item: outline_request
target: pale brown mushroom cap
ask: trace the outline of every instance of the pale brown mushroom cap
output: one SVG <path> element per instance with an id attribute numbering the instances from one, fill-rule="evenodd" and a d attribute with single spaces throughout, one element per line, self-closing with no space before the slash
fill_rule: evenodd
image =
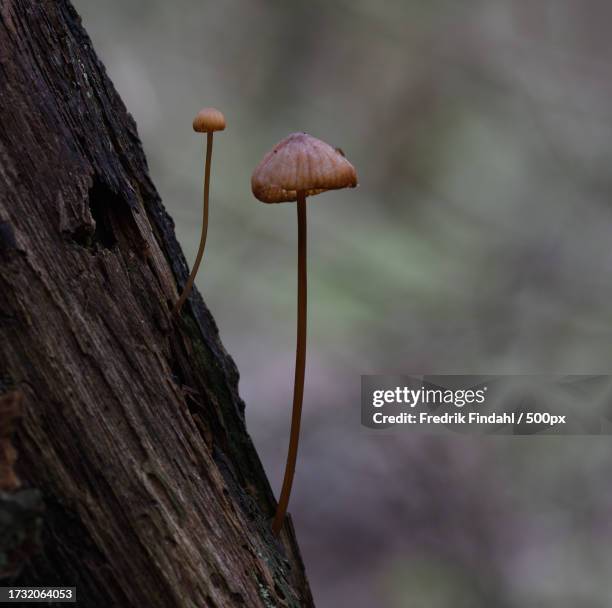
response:
<path id="1" fill-rule="evenodd" d="M 293 133 L 276 145 L 263 159 L 254 171 L 251 180 L 252 192 L 257 199 L 266 203 L 275 203 L 297 201 L 297 191 L 304 191 L 306 196 L 311 196 L 330 190 L 357 186 L 357 177 L 355 169 L 343 154 L 326 143 L 305 133 Z"/>
<path id="2" fill-rule="evenodd" d="M 226 125 L 224 116 L 220 111 L 214 108 L 202 108 L 196 115 L 193 121 L 193 129 L 197 132 L 211 132 L 224 130 Z"/>

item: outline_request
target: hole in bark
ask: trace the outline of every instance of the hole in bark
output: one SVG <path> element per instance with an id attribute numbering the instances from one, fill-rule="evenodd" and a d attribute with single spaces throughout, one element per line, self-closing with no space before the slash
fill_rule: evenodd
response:
<path id="1" fill-rule="evenodd" d="M 117 243 L 117 239 L 113 227 L 112 217 L 124 204 L 120 197 L 113 193 L 108 186 L 97 177 L 95 177 L 89 191 L 89 205 L 91 213 L 96 225 L 93 239 L 94 243 L 98 243 L 109 250 Z"/>
<path id="2" fill-rule="evenodd" d="M 134 250 L 145 252 L 146 244 L 140 234 L 129 204 L 121 195 L 115 192 L 99 177 L 95 176 L 89 191 L 89 205 L 92 217 L 96 223 L 91 245 L 97 245 L 107 249 L 111 249 L 117 246 L 123 250 Z"/>

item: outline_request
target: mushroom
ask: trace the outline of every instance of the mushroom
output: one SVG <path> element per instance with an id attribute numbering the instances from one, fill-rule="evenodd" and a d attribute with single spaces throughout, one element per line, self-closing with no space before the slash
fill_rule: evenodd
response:
<path id="1" fill-rule="evenodd" d="M 185 301 L 190 293 L 197 273 L 203 257 L 207 234 L 208 222 L 210 172 L 213 140 L 213 132 L 224 130 L 226 125 L 224 116 L 220 111 L 213 108 L 203 108 L 196 115 L 193 121 L 193 128 L 195 132 L 207 134 L 203 203 L 203 222 L 200 243 L 195 262 L 191 271 L 190 275 L 176 304 L 173 310 L 173 315 L 178 315 Z"/>
<path id="2" fill-rule="evenodd" d="M 298 236 L 297 340 L 292 417 L 287 461 L 281 493 L 272 526 L 273 534 L 278 535 L 282 527 L 288 504 L 295 471 L 299 438 L 304 385 L 306 350 L 307 280 L 306 254 L 307 242 L 306 198 L 330 190 L 357 186 L 357 178 L 355 169 L 339 150 L 305 133 L 293 133 L 276 145 L 263 159 L 254 171 L 251 180 L 252 192 L 257 199 L 265 203 L 297 202 Z"/>

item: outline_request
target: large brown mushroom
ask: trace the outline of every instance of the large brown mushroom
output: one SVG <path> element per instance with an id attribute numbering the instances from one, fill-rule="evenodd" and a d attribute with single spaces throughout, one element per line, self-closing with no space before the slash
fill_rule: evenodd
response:
<path id="1" fill-rule="evenodd" d="M 173 310 L 173 315 L 178 315 L 185 301 L 191 292 L 193 284 L 203 257 L 206 242 L 208 225 L 209 195 L 211 160 L 212 155 L 213 135 L 214 132 L 224 130 L 226 125 L 224 116 L 220 111 L 213 108 L 204 108 L 199 111 L 194 119 L 193 124 L 194 131 L 207 134 L 203 203 L 203 222 L 200 243 L 196 258 L 191 273 Z"/>
<path id="2" fill-rule="evenodd" d="M 254 196 L 265 203 L 297 202 L 298 238 L 297 343 L 291 428 L 287 461 L 281 493 L 272 526 L 274 534 L 278 535 L 283 524 L 294 478 L 298 447 L 304 386 L 306 349 L 307 277 L 306 255 L 307 239 L 306 198 L 330 190 L 357 186 L 356 171 L 339 149 L 335 149 L 326 143 L 305 133 L 293 133 L 276 145 L 263 159 L 253 173 L 251 183 Z"/>

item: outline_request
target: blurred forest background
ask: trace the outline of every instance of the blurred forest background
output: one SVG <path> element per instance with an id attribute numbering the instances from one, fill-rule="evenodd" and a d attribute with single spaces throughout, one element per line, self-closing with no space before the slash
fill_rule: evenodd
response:
<path id="1" fill-rule="evenodd" d="M 219 324 L 223 342 L 238 364 L 249 427 L 276 493 L 279 489 L 287 449 L 295 346 L 296 212 L 294 204 L 263 206 L 250 193 L 250 172 L 269 148 L 292 131 L 303 130 L 342 148 L 358 169 L 360 188 L 316 196 L 309 204 L 309 338 L 302 446 L 291 509 L 318 607 L 601 608 L 612 605 L 612 448 L 608 437 L 476 438 L 363 435 L 359 427 L 360 373 L 455 373 L 609 373 L 612 353 L 612 35 L 612 3 L 602 0 L 468 0 L 407 0 L 213 1 L 73 0 L 115 84 L 137 122 L 153 176 L 191 264 L 200 232 L 203 138 L 191 132 L 191 120 L 200 106 L 214 105 L 224 111 L 229 128 L 215 137 L 209 239 L 198 286 Z"/>

